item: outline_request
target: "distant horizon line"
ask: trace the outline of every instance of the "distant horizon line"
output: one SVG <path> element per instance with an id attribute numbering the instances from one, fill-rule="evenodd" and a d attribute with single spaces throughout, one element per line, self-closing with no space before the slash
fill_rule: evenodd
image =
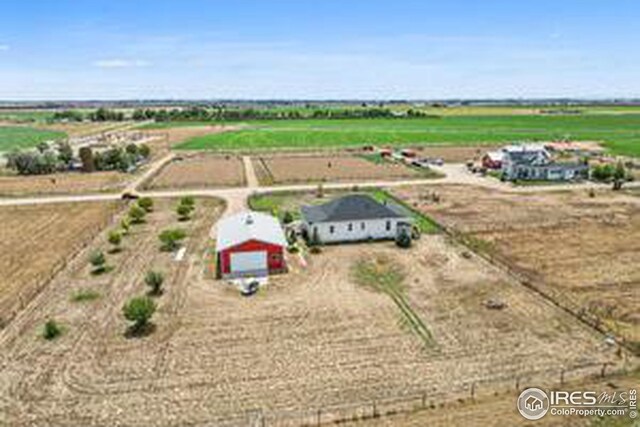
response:
<path id="1" fill-rule="evenodd" d="M 527 103 L 531 104 L 557 102 L 564 103 L 640 103 L 640 97 L 566 97 L 530 97 L 470 98 L 459 97 L 443 98 L 259 98 L 169 98 L 77 98 L 61 99 L 55 98 L 45 99 L 0 99 L 0 108 L 9 106 L 11 104 L 62 104 L 85 103 L 126 103 L 130 104 L 163 103 L 238 103 L 246 102 L 263 103 L 376 103 L 503 103 Z"/>

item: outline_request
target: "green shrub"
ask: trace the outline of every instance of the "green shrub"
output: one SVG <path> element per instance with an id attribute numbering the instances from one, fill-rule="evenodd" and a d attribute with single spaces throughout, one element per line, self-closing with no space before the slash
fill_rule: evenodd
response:
<path id="1" fill-rule="evenodd" d="M 195 198 L 191 196 L 185 196 L 180 199 L 180 205 L 183 205 L 191 207 L 192 209 L 195 208 Z"/>
<path id="2" fill-rule="evenodd" d="M 123 307 L 123 315 L 128 321 L 133 322 L 132 328 L 136 331 L 140 331 L 148 324 L 156 309 L 156 304 L 151 298 L 144 296 L 140 297 L 135 297 L 129 300 Z"/>
<path id="3" fill-rule="evenodd" d="M 151 151 L 150 147 L 148 145 L 144 144 L 140 144 L 138 147 L 138 154 L 144 158 L 146 159 L 150 157 Z"/>
<path id="4" fill-rule="evenodd" d="M 102 251 L 95 251 L 90 254 L 89 261 L 93 267 L 92 274 L 100 274 L 106 272 L 106 257 Z"/>
<path id="5" fill-rule="evenodd" d="M 283 216 L 283 223 L 285 224 L 289 224 L 293 222 L 294 221 L 294 217 L 292 213 L 289 211 L 285 211 L 284 215 Z"/>
<path id="6" fill-rule="evenodd" d="M 153 295 L 160 295 L 162 292 L 162 285 L 164 282 L 164 276 L 161 272 L 155 271 L 148 271 L 145 277 L 145 281 L 146 285 L 150 287 L 150 293 Z"/>
<path id="7" fill-rule="evenodd" d="M 113 247 L 113 252 L 117 252 L 121 249 L 122 237 L 122 232 L 118 230 L 112 230 L 111 232 L 110 230 L 108 237 L 108 241 Z"/>
<path id="8" fill-rule="evenodd" d="M 615 169 L 613 165 L 609 164 L 604 164 L 600 165 L 597 165 L 593 167 L 591 175 L 593 180 L 600 181 L 607 181 L 611 179 L 614 175 Z"/>
<path id="9" fill-rule="evenodd" d="M 192 208 L 187 205 L 181 204 L 177 206 L 176 211 L 177 212 L 179 221 L 187 221 L 190 219 L 191 211 L 192 213 Z"/>
<path id="10" fill-rule="evenodd" d="M 90 290 L 82 290 L 73 294 L 71 298 L 71 301 L 75 302 L 79 302 L 90 301 L 97 299 L 100 297 L 100 293 L 96 291 Z"/>
<path id="11" fill-rule="evenodd" d="M 128 215 L 130 219 L 132 224 L 139 224 L 144 222 L 144 219 L 146 215 L 146 211 L 144 209 L 137 205 L 133 205 L 129 210 Z"/>
<path id="12" fill-rule="evenodd" d="M 153 200 L 149 197 L 143 197 L 138 200 L 138 206 L 140 206 L 147 213 L 152 211 L 153 209 L 154 204 Z"/>
<path id="13" fill-rule="evenodd" d="M 161 232 L 159 236 L 159 239 L 161 243 L 161 250 L 166 251 L 173 251 L 179 248 L 181 239 L 182 241 L 186 236 L 186 232 L 182 229 L 168 229 Z"/>
<path id="14" fill-rule="evenodd" d="M 130 230 L 130 226 L 131 222 L 129 218 L 123 218 L 120 223 L 120 227 L 122 231 L 123 236 L 125 236 L 129 234 Z"/>
<path id="15" fill-rule="evenodd" d="M 56 338 L 62 334 L 62 329 L 55 320 L 51 319 L 46 322 L 44 326 L 42 335 L 44 339 L 48 340 L 52 340 Z"/>

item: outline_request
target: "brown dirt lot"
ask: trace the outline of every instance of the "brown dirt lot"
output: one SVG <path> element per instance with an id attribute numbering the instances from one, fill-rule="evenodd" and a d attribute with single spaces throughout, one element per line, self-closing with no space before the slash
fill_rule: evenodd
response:
<path id="1" fill-rule="evenodd" d="M 166 165 L 144 185 L 145 188 L 154 189 L 187 188 L 214 187 L 224 187 L 241 186 L 245 184 L 244 168 L 241 159 L 235 156 L 224 156 L 205 154 L 197 154 L 199 155 L 181 156 L 182 160 L 174 160 Z"/>
<path id="2" fill-rule="evenodd" d="M 425 188 L 397 189 L 395 193 L 424 211 L 446 226 L 461 231 L 485 242 L 483 248 L 518 271 L 548 286 L 549 290 L 570 305 L 575 304 L 602 319 L 616 333 L 630 340 L 640 341 L 640 271 L 637 267 L 640 263 L 640 199 L 604 190 L 592 198 L 584 191 L 520 194 L 463 186 L 442 186 L 435 190 L 441 197 L 441 203 L 434 203 L 425 196 L 434 190 Z"/>
<path id="3" fill-rule="evenodd" d="M 307 182 L 342 181 L 363 180 L 416 178 L 425 177 L 421 172 L 398 163 L 383 163 L 377 164 L 362 158 L 348 155 L 338 156 L 323 155 L 309 156 L 291 155 L 293 156 L 277 156 L 253 158 L 253 162 L 258 178 L 263 185 L 300 183 Z"/>
<path id="4" fill-rule="evenodd" d="M 119 208 L 118 203 L 84 203 L 82 204 L 56 204 L 40 206 L 4 207 L 0 209 L 1 236 L 0 241 L 0 305 L 0 322 L 6 322 L 25 304 L 29 302 L 35 293 L 51 278 L 55 271 L 63 267 L 73 254 L 90 241 L 108 223 Z"/>
<path id="5" fill-rule="evenodd" d="M 123 173 L 122 172 L 98 172 L 90 173 L 70 172 L 39 176 L 14 176 L 0 175 L 0 197 L 5 196 L 10 196 L 14 197 L 19 196 L 39 194 L 60 194 L 110 192 L 114 192 L 119 191 L 125 188 L 126 184 L 132 177 L 132 175 Z"/>
<path id="6" fill-rule="evenodd" d="M 276 277 L 253 298 L 245 298 L 221 282 L 206 278 L 203 256 L 210 243 L 206 233 L 220 212 L 218 203 L 199 200 L 195 220 L 179 225 L 188 228 L 187 255 L 183 262 L 174 262 L 169 254 L 158 252 L 157 231 L 177 224 L 171 201 L 160 201 L 146 223 L 125 240 L 125 250 L 108 261 L 116 268 L 105 276 L 91 277 L 85 257 L 78 257 L 0 336 L 0 412 L 10 425 L 169 425 L 246 425 L 251 411 L 260 408 L 268 419 L 293 420 L 295 426 L 315 415 L 320 407 L 326 420 L 345 407 L 388 397 L 401 397 L 427 391 L 430 399 L 442 402 L 469 392 L 468 385 L 476 381 L 478 394 L 491 393 L 495 387 L 513 387 L 516 377 L 539 384 L 558 376 L 559 368 L 618 359 L 591 330 L 478 259 L 464 255 L 464 249 L 452 246 L 444 236 L 423 237 L 419 244 L 402 255 L 392 243 L 327 247 L 322 254 L 312 256 L 306 269 L 291 255 L 291 273 Z M 433 334 L 436 346 L 426 347 L 392 298 L 354 283 L 352 271 L 357 260 L 389 257 L 405 270 L 404 292 L 408 306 Z M 126 338 L 121 306 L 128 297 L 144 292 L 143 275 L 150 268 L 163 270 L 167 276 L 166 292 L 160 298 L 154 333 L 142 338 Z M 44 320 L 53 316 L 65 325 L 66 333 L 56 341 L 47 342 L 36 335 Z M 77 289 L 98 289 L 103 297 L 88 303 L 71 303 L 68 296 Z M 495 296 L 507 302 L 506 310 L 486 310 L 483 300 Z M 105 246 L 102 234 L 91 247 Z"/>

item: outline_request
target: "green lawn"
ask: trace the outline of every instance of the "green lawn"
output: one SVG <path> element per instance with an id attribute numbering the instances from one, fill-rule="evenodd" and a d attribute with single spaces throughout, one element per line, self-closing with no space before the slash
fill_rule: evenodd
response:
<path id="1" fill-rule="evenodd" d="M 499 144 L 528 141 L 547 141 L 560 138 L 601 141 L 614 153 L 636 156 L 640 156 L 640 114 L 595 114 L 572 116 L 515 115 L 497 116 L 444 116 L 439 118 L 403 119 L 299 120 L 266 121 L 246 122 L 242 130 L 196 137 L 177 146 L 181 149 L 210 150 L 226 149 L 301 148 L 357 146 L 367 144 L 421 144 L 440 143 L 460 145 L 485 144 Z M 171 126 L 175 124 L 161 124 L 161 126 Z"/>
<path id="2" fill-rule="evenodd" d="M 10 151 L 17 148 L 21 149 L 35 146 L 39 143 L 44 141 L 62 139 L 67 135 L 63 132 L 44 130 L 29 127 L 15 126 L 10 126 L 8 127 L 0 126 L 0 152 Z"/>

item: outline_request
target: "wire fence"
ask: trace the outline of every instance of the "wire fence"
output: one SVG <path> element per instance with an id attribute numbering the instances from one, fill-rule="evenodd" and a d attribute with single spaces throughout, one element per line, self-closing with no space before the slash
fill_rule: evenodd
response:
<path id="1" fill-rule="evenodd" d="M 28 284 L 22 287 L 18 293 L 6 292 L 0 302 L 0 330 L 4 328 L 42 292 L 51 281 L 73 261 L 83 254 L 94 240 L 95 236 L 99 235 L 105 227 L 112 219 L 112 218 L 98 225 L 91 227 L 90 231 L 84 231 L 86 238 L 72 246 L 72 248 L 65 250 L 69 255 L 59 260 L 48 270 L 31 278 Z"/>
<path id="2" fill-rule="evenodd" d="M 617 363 L 588 364 L 569 367 L 560 366 L 550 369 L 534 371 L 523 371 L 517 375 L 507 375 L 502 378 L 496 377 L 481 380 L 455 383 L 444 389 L 426 386 L 422 389 L 414 390 L 400 394 L 361 401 L 314 407 L 301 410 L 268 410 L 259 408 L 248 410 L 242 415 L 202 425 L 212 425 L 226 427 L 308 427 L 359 422 L 426 410 L 467 404 L 484 398 L 508 394 L 515 395 L 525 388 L 534 386 L 545 389 L 555 388 L 578 381 L 599 380 L 628 372 L 633 368 L 625 359 Z"/>
<path id="3" fill-rule="evenodd" d="M 463 245 L 485 260 L 508 274 L 522 285 L 539 295 L 588 326 L 603 334 L 611 337 L 621 346 L 634 353 L 638 351 L 627 340 L 625 336 L 619 334 L 608 326 L 604 319 L 586 305 L 572 297 L 559 286 L 549 284 L 543 280 L 535 273 L 517 265 L 507 257 L 487 246 L 486 242 L 467 233 L 463 233 L 448 227 L 443 227 L 442 230 L 455 241 Z"/>

